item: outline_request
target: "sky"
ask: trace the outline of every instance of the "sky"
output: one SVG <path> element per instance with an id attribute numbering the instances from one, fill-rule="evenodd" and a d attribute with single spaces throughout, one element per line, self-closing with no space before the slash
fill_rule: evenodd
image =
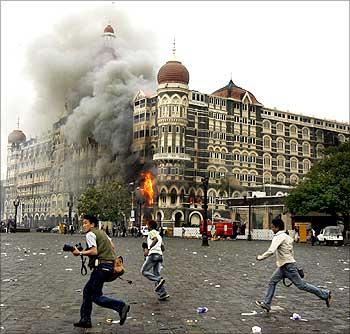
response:
<path id="1" fill-rule="evenodd" d="M 327 119 L 349 122 L 349 1 L 280 1 L 245 1 L 198 1 L 192 2 L 110 1 L 106 2 L 82 1 L 24 1 L 1 1 L 1 177 L 5 178 L 7 136 L 17 125 L 17 118 L 21 119 L 20 126 L 28 138 L 39 135 L 48 129 L 38 126 L 40 115 L 35 109 L 41 93 L 31 73 L 31 63 L 28 54 L 41 38 L 54 36 L 62 21 L 76 17 L 80 20 L 89 20 L 87 13 L 101 8 L 105 10 L 105 18 L 96 21 L 97 32 L 109 23 L 114 27 L 118 39 L 118 22 L 112 22 L 109 13 L 120 12 L 127 17 L 130 27 L 144 36 L 143 44 L 149 44 L 154 56 L 155 73 L 170 58 L 174 36 L 176 40 L 176 56 L 187 68 L 190 74 L 189 88 L 204 93 L 211 93 L 227 84 L 231 77 L 235 84 L 250 91 L 264 106 Z M 78 32 L 72 29 L 72 34 Z"/>

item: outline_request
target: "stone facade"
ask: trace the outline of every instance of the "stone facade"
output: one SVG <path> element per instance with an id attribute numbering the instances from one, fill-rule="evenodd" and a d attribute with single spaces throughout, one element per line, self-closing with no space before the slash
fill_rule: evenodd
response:
<path id="1" fill-rule="evenodd" d="M 152 95 L 139 91 L 134 98 L 133 150 L 140 153 L 142 161 L 150 162 L 156 172 L 157 199 L 152 216 L 167 226 L 198 225 L 203 218 L 203 192 L 202 177 L 209 176 L 208 203 L 208 217 L 214 216 L 233 217 L 232 210 L 228 210 L 225 199 L 241 197 L 245 194 L 251 197 L 253 192 L 262 191 L 269 196 L 284 195 L 305 176 L 313 164 L 322 158 L 322 150 L 327 147 L 349 139 L 349 124 L 321 119 L 265 107 L 250 92 L 235 85 L 232 80 L 224 87 L 211 94 L 206 94 L 190 89 L 184 75 L 183 64 L 176 62 L 180 72 L 177 77 L 172 67 L 168 75 L 164 69 L 168 62 L 161 69 L 158 75 L 158 91 Z M 269 226 L 269 219 L 266 213 L 261 228 Z"/>

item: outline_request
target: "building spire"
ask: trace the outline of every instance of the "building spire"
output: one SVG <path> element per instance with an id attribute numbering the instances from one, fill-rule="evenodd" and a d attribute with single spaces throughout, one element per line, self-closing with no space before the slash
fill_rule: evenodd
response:
<path id="1" fill-rule="evenodd" d="M 176 48 L 175 35 L 174 38 L 173 42 L 172 55 L 172 60 L 176 60 Z"/>
<path id="2" fill-rule="evenodd" d="M 19 115 L 17 118 L 17 127 L 19 130 Z"/>

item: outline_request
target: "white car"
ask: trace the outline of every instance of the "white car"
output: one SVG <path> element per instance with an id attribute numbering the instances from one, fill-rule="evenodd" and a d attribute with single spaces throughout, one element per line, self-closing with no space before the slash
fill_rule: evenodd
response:
<path id="1" fill-rule="evenodd" d="M 318 234 L 317 239 L 321 245 L 321 243 L 330 244 L 334 244 L 334 243 L 338 244 L 338 245 L 343 243 L 343 238 L 341 228 L 337 226 L 328 226 L 321 230 L 319 236 Z"/>
<path id="2" fill-rule="evenodd" d="M 51 229 L 51 233 L 58 233 L 59 231 L 59 226 L 56 226 Z"/>

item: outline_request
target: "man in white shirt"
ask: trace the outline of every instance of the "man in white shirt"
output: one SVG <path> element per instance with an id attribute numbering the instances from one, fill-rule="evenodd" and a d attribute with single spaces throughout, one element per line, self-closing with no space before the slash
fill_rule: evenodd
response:
<path id="1" fill-rule="evenodd" d="M 256 259 L 260 261 L 276 253 L 276 260 L 277 268 L 271 277 L 266 295 L 263 301 L 256 301 L 256 305 L 264 309 L 268 312 L 270 311 L 273 297 L 275 293 L 276 286 L 283 278 L 287 278 L 292 281 L 295 286 L 300 289 L 314 294 L 326 302 L 327 307 L 330 307 L 331 297 L 331 291 L 319 288 L 303 281 L 299 274 L 294 257 L 293 246 L 293 240 L 284 230 L 284 222 L 279 218 L 273 220 L 271 229 L 275 235 L 269 248 L 266 252 L 261 255 L 257 255 Z"/>
<path id="2" fill-rule="evenodd" d="M 165 280 L 160 275 L 163 260 L 162 243 L 162 238 L 157 230 L 157 223 L 153 220 L 149 220 L 148 225 L 149 233 L 147 239 L 147 247 L 149 248 L 144 251 L 144 255 L 146 259 L 141 269 L 141 272 L 143 276 L 152 281 L 155 282 L 155 291 L 157 294 L 159 300 L 164 300 L 170 297 L 169 296 L 164 287 Z"/>

